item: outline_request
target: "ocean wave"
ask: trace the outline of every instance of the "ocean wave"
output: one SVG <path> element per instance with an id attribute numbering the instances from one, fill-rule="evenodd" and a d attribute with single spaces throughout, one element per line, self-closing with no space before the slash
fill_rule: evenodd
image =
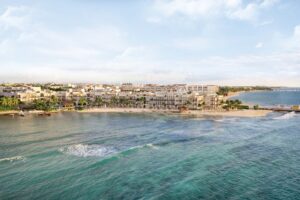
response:
<path id="1" fill-rule="evenodd" d="M 128 149 L 128 150 L 132 150 L 137 149 L 144 148 L 148 147 L 147 148 L 159 149 L 157 148 L 159 147 L 151 143 L 147 143 L 149 144 L 135 146 Z"/>
<path id="2" fill-rule="evenodd" d="M 213 119 L 213 121 L 218 122 L 225 122 L 225 119 Z"/>
<path id="3" fill-rule="evenodd" d="M 80 157 L 103 157 L 116 153 L 116 151 L 115 149 L 111 147 L 107 147 L 99 145 L 90 145 L 78 144 L 74 144 L 76 145 L 72 145 L 62 148 L 59 149 L 60 152 Z"/>
<path id="4" fill-rule="evenodd" d="M 150 143 L 149 144 L 134 146 L 127 149 L 118 151 L 116 148 L 112 147 L 107 147 L 99 145 L 92 145 L 78 144 L 72 145 L 65 147 L 59 149 L 60 152 L 70 155 L 72 155 L 80 157 L 105 157 L 118 154 L 124 154 L 143 148 L 147 148 L 158 149 L 158 147 Z"/>
<path id="5" fill-rule="evenodd" d="M 16 156 L 12 157 L 2 158 L 1 157 L 0 162 L 8 161 L 11 162 L 21 160 L 23 160 L 21 161 L 25 160 L 25 157 L 21 156 Z"/>
<path id="6" fill-rule="evenodd" d="M 294 112 L 291 112 L 287 113 L 281 116 L 277 117 L 273 118 L 275 119 L 278 120 L 285 120 L 290 119 L 296 116 L 297 114 Z"/>

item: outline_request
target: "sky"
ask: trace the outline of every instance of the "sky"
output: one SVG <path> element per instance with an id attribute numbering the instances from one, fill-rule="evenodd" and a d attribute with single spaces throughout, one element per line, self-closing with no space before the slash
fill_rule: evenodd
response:
<path id="1" fill-rule="evenodd" d="M 235 85 L 300 86 L 300 1 L 296 0 L 108 0 L 0 0 L 0 82 L 51 82 L 120 83 L 124 82 L 170 84 L 177 83 L 200 84 Z"/>

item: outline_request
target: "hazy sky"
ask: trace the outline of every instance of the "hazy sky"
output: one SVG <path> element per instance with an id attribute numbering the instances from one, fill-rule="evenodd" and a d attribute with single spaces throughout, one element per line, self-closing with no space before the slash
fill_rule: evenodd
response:
<path id="1" fill-rule="evenodd" d="M 113 83 L 127 82 L 142 83 L 197 83 L 241 85 L 277 85 L 300 86 L 300 1 L 296 0 L 63 0 L 0 0 L 0 82 L 90 82 Z"/>

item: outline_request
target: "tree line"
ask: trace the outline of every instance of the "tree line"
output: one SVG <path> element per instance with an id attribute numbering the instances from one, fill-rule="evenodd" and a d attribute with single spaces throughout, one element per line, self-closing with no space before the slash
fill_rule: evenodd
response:
<path id="1" fill-rule="evenodd" d="M 227 96 L 229 92 L 237 92 L 246 91 L 247 93 L 247 91 L 264 90 L 269 91 L 274 90 L 270 87 L 260 86 L 242 87 L 235 87 L 223 86 L 225 87 L 220 87 L 218 92 L 217 93 L 218 95 L 222 95 Z"/>
<path id="2" fill-rule="evenodd" d="M 0 110 L 14 110 L 19 108 L 19 103 L 20 103 L 18 99 L 14 97 L 3 97 L 1 98 L 0 99 Z"/>

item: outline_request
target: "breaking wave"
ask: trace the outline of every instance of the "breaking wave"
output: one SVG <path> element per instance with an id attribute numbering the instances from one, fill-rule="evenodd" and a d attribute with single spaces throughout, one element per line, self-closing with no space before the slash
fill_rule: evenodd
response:
<path id="1" fill-rule="evenodd" d="M 225 119 L 215 119 L 212 121 L 219 122 L 225 122 Z"/>
<path id="2" fill-rule="evenodd" d="M 1 158 L 0 161 L 1 162 L 7 161 L 10 162 L 21 160 L 23 160 L 21 161 L 25 160 L 25 157 L 21 156 L 13 156 L 15 157 Z"/>
<path id="3" fill-rule="evenodd" d="M 99 145 L 88 145 L 80 144 L 77 144 L 73 145 L 62 148 L 59 149 L 60 152 L 80 157 L 104 157 L 111 154 L 116 153 L 116 151 L 114 148 L 110 147 L 106 147 Z"/>
<path id="4" fill-rule="evenodd" d="M 135 146 L 128 149 L 131 150 L 138 149 L 148 147 L 149 148 L 158 149 L 158 147 L 151 143 L 148 144 Z"/>
<path id="5" fill-rule="evenodd" d="M 294 112 L 291 112 L 287 113 L 281 116 L 277 117 L 276 117 L 273 119 L 280 120 L 285 120 L 290 119 L 296 116 L 296 113 Z"/>
<path id="6" fill-rule="evenodd" d="M 70 155 L 72 155 L 80 157 L 106 157 L 111 155 L 120 154 L 143 148 L 149 148 L 158 149 L 158 147 L 152 144 L 139 145 L 137 146 L 131 147 L 122 151 L 118 151 L 118 150 L 112 147 L 107 147 L 99 145 L 90 145 L 78 144 L 74 144 L 76 145 L 72 145 L 65 147 L 59 149 L 60 152 Z"/>

